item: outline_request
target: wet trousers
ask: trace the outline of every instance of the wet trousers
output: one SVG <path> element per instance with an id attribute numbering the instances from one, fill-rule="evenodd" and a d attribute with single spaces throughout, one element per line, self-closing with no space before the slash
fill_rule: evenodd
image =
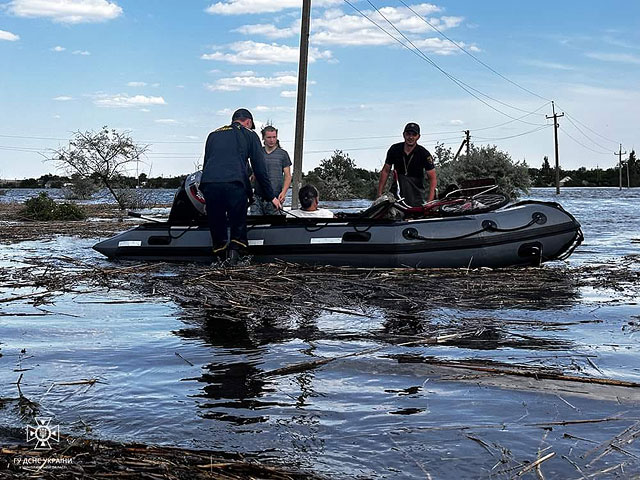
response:
<path id="1" fill-rule="evenodd" d="M 242 182 L 221 182 L 217 183 L 208 183 L 200 184 L 200 189 L 205 199 L 207 215 L 214 253 L 224 250 L 225 246 L 229 243 L 229 248 L 234 250 L 247 247 L 247 228 L 246 224 L 248 200 L 246 189 Z"/>

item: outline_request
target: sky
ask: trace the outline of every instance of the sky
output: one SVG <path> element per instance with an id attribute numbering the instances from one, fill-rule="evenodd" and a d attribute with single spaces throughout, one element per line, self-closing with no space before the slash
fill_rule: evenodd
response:
<path id="1" fill-rule="evenodd" d="M 303 171 L 310 171 L 337 149 L 347 152 L 359 168 L 381 169 L 389 145 L 401 141 L 404 124 L 416 121 L 421 127 L 420 143 L 432 151 L 438 141 L 457 151 L 467 129 L 475 146 L 493 145 L 531 166 L 540 167 L 545 156 L 554 162 L 552 100 L 559 115 L 559 162 L 565 169 L 614 167 L 620 143 L 627 153 L 640 145 L 640 2 L 636 0 L 584 1 L 443 0 L 432 4 L 403 0 L 312 0 L 312 6 Z M 230 122 L 231 113 L 240 106 L 251 110 L 258 126 L 270 123 L 278 128 L 281 142 L 293 159 L 301 0 L 0 0 L 0 178 L 24 178 L 62 172 L 48 159 L 53 149 L 67 146 L 75 131 L 97 131 L 103 126 L 128 131 L 136 142 L 150 146 L 140 170 L 151 176 L 171 176 L 193 172 L 201 163 L 207 133 Z"/>

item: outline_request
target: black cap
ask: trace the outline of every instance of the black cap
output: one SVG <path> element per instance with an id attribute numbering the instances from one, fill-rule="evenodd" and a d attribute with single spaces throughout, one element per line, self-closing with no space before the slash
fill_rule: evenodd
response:
<path id="1" fill-rule="evenodd" d="M 255 124 L 253 120 L 253 117 L 250 111 L 244 108 L 240 108 L 234 112 L 232 118 L 232 122 L 237 120 L 246 119 L 250 119 L 251 121 L 251 129 L 255 129 Z"/>
<path id="2" fill-rule="evenodd" d="M 417 123 L 409 122 L 405 127 L 403 132 L 413 132 L 419 135 L 420 133 L 420 128 L 418 124 Z"/>

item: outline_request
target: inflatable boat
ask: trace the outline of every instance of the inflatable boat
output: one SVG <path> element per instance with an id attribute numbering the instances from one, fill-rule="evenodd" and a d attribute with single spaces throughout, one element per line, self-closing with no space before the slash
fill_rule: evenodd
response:
<path id="1" fill-rule="evenodd" d="M 555 202 L 523 201 L 499 209 L 481 213 L 465 214 L 428 218 L 380 218 L 385 206 L 376 206 L 357 214 L 349 213 L 333 218 L 295 218 L 290 215 L 248 217 L 248 252 L 256 262 L 282 261 L 307 264 L 364 267 L 410 267 L 415 268 L 500 267 L 522 265 L 538 265 L 544 262 L 567 258 L 584 239 L 579 222 Z M 112 259 L 163 261 L 211 262 L 213 258 L 210 234 L 206 219 L 193 205 L 198 202 L 196 189 L 190 192 L 188 183 L 177 193 L 168 221 L 149 221 L 95 245 L 94 249 Z"/>

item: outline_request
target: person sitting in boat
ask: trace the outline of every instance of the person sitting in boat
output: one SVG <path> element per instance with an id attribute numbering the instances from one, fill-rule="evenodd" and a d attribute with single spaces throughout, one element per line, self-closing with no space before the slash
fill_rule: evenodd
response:
<path id="1" fill-rule="evenodd" d="M 334 218 L 334 213 L 327 209 L 318 208 L 319 202 L 319 193 L 315 186 L 308 184 L 300 188 L 299 193 L 299 199 L 302 209 L 291 210 L 291 214 L 296 217 L 313 218 Z"/>
<path id="2" fill-rule="evenodd" d="M 291 184 L 291 161 L 288 152 L 280 147 L 278 136 L 278 130 L 272 125 L 267 125 L 261 131 L 263 141 L 264 145 L 263 150 L 268 175 L 270 183 L 274 192 L 281 204 L 284 204 L 286 194 Z M 272 202 L 264 198 L 265 196 L 259 183 L 255 183 L 255 200 L 250 209 L 250 215 L 277 215 L 279 212 L 275 207 Z"/>
<path id="3" fill-rule="evenodd" d="M 391 191 L 397 198 L 403 198 L 405 203 L 410 206 L 422 206 L 427 201 L 434 201 L 436 188 L 436 175 L 433 157 L 427 149 L 417 143 L 420 137 L 420 128 L 418 124 L 411 122 L 406 125 L 403 132 L 404 142 L 394 144 L 388 150 L 384 166 L 381 171 L 377 193 L 378 197 L 382 195 L 390 172 L 393 166 L 394 179 Z M 429 184 L 429 190 L 427 195 L 424 186 L 425 177 Z"/>

